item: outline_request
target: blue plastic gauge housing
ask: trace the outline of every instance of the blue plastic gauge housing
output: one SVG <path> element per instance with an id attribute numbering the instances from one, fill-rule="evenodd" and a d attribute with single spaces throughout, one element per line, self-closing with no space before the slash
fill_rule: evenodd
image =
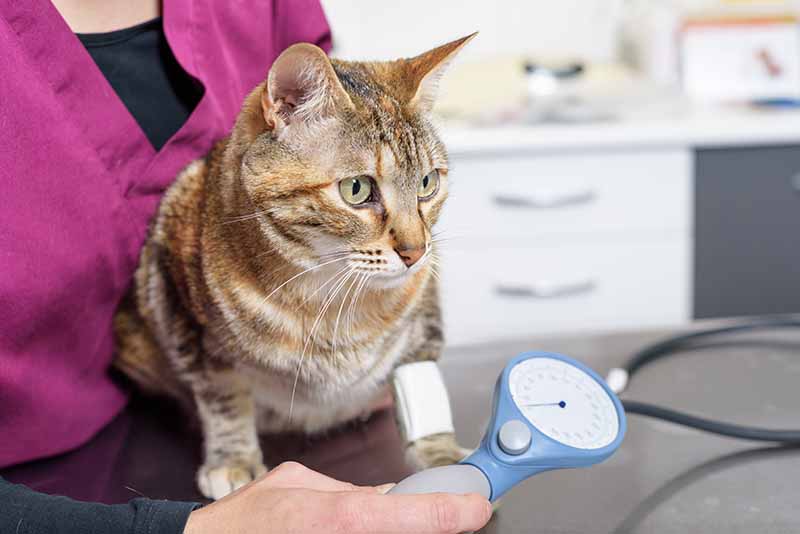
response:
<path id="1" fill-rule="evenodd" d="M 555 469 L 585 467 L 601 462 L 614 453 L 621 444 L 626 430 L 626 417 L 620 401 L 598 374 L 582 363 L 563 355 L 544 352 L 528 352 L 519 355 L 509 362 L 498 379 L 494 395 L 493 415 L 484 438 L 476 451 L 461 462 L 479 468 L 488 479 L 491 489 L 490 500 L 494 501 L 519 482 L 541 472 Z M 512 427 L 522 428 L 522 424 L 531 433 L 526 447 L 525 431 L 517 430 L 508 435 L 501 430 Z"/>
<path id="2" fill-rule="evenodd" d="M 390 493 L 477 492 L 494 501 L 520 482 L 538 473 L 556 469 L 586 467 L 603 461 L 616 451 L 623 441 L 626 429 L 626 419 L 622 404 L 600 376 L 587 366 L 567 356 L 545 352 L 527 352 L 517 356 L 507 364 L 497 381 L 494 396 L 493 415 L 479 447 L 459 464 L 421 471 L 400 482 Z"/>

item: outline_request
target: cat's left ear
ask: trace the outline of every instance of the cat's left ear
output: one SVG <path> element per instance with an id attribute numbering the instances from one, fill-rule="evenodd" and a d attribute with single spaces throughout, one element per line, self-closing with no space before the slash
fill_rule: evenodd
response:
<path id="1" fill-rule="evenodd" d="M 446 69 L 452 60 L 463 47 L 476 36 L 478 32 L 469 35 L 433 49 L 413 58 L 406 60 L 406 66 L 412 86 L 412 95 L 409 101 L 409 105 L 423 112 L 429 112 L 432 108 L 435 101 L 440 80 Z"/>
<path id="2" fill-rule="evenodd" d="M 352 106 L 352 102 L 340 83 L 326 54 L 319 48 L 309 43 L 301 43 L 290 46 L 276 59 L 271 68 L 261 96 L 262 111 L 268 129 L 277 131 L 284 126 L 298 122 L 308 122 L 333 116 L 337 108 Z"/>

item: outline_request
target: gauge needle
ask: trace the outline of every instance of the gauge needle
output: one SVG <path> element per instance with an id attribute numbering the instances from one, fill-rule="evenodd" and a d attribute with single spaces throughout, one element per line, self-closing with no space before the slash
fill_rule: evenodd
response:
<path id="1" fill-rule="evenodd" d="M 532 407 L 553 406 L 558 406 L 561 408 L 565 408 L 566 406 L 566 402 L 562 400 L 562 401 L 550 403 L 527 404 L 523 405 L 525 407 Z"/>

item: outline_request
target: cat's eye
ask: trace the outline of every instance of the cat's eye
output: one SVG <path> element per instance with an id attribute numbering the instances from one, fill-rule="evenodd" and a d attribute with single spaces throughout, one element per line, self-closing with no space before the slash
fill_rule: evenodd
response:
<path id="1" fill-rule="evenodd" d="M 418 187 L 418 198 L 423 199 L 427 199 L 433 196 L 438 191 L 440 178 L 438 170 L 434 170 L 421 178 Z"/>
<path id="2" fill-rule="evenodd" d="M 342 198 L 349 204 L 354 205 L 362 204 L 371 198 L 372 190 L 372 180 L 367 176 L 358 176 L 347 178 L 339 182 L 339 187 Z"/>

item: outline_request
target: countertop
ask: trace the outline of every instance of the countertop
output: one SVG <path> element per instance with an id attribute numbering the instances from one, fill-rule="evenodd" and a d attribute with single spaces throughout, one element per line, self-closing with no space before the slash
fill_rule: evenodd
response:
<path id="1" fill-rule="evenodd" d="M 529 479 L 505 496 L 498 514 L 483 532 L 494 534 L 553 533 L 761 533 L 800 533 L 800 449 L 788 449 L 719 437 L 631 414 L 622 448 L 604 463 L 590 468 L 545 473 Z M 736 423 L 779 428 L 800 428 L 800 333 L 783 332 L 724 337 L 719 344 L 654 362 L 635 376 L 623 398 L 650 402 Z M 623 363 L 632 352 L 666 336 L 667 331 L 528 340 L 464 348 L 447 354 L 444 372 L 452 394 L 455 425 L 460 439 L 466 446 L 478 443 L 489 415 L 493 381 L 508 358 L 527 350 L 545 350 L 567 354 L 583 361 L 603 374 L 612 367 Z"/>
<path id="2" fill-rule="evenodd" d="M 528 125 L 474 126 L 444 122 L 440 128 L 445 142 L 451 154 L 458 157 L 495 152 L 579 151 L 601 149 L 625 150 L 655 147 L 719 147 L 793 144 L 800 142 L 800 110 L 754 108 L 741 105 L 677 108 L 658 113 L 629 114 L 615 120 L 580 123 L 545 123 Z"/>
<path id="3" fill-rule="evenodd" d="M 488 534 L 649 532 L 666 533 L 784 533 L 800 531 L 800 450 L 725 439 L 631 414 L 624 444 L 607 462 L 589 468 L 545 473 L 524 482 L 504 497 L 498 512 L 483 532 Z M 192 421 L 163 400 L 135 398 L 128 409 L 87 445 L 69 454 L 4 470 L 0 475 L 46 492 L 65 494 L 79 499 L 121 503 L 142 494 L 152 498 L 199 500 L 193 477 L 200 458 L 200 438 Z M 800 392 L 800 333 L 778 332 L 725 338 L 723 343 L 654 363 L 636 376 L 624 398 L 653 402 L 728 421 L 772 427 L 800 427 Z M 441 364 L 451 396 L 457 434 L 463 446 L 477 445 L 490 412 L 490 400 L 496 376 L 509 358 L 523 351 L 536 349 L 565 353 L 583 361 L 602 373 L 623 362 L 631 352 L 672 332 L 661 331 L 572 337 L 540 338 L 447 350 Z M 266 436 L 261 441 L 270 465 L 291 458 L 331 475 L 365 485 L 400 479 L 409 472 L 402 461 L 402 448 L 391 412 L 382 410 L 365 422 L 353 423 L 322 437 Z"/>

